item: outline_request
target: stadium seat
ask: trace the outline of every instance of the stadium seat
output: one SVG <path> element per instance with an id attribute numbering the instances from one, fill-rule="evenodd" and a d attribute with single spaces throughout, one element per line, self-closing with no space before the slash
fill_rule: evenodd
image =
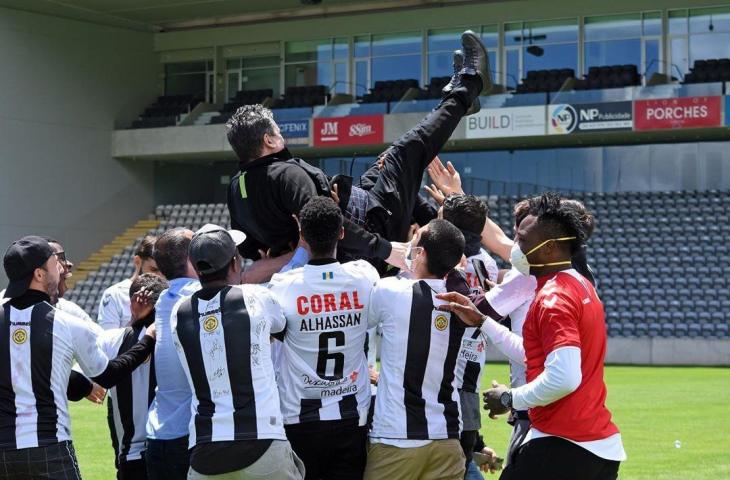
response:
<path id="1" fill-rule="evenodd" d="M 575 77 L 575 70 L 568 68 L 564 69 L 536 70 L 526 72 L 527 76 L 522 81 L 516 88 L 515 93 L 521 94 L 524 93 L 545 93 L 558 91 L 567 79 Z"/>
<path id="2" fill-rule="evenodd" d="M 170 95 L 157 98 L 156 102 L 146 108 L 144 112 L 133 122 L 131 128 L 158 128 L 176 125 L 178 120 L 179 116 L 189 112 L 199 103 L 200 99 L 194 95 Z"/>
<path id="3" fill-rule="evenodd" d="M 370 91 L 362 97 L 361 102 L 365 104 L 374 103 L 395 102 L 400 101 L 408 90 L 412 88 L 419 89 L 418 81 L 414 79 L 397 80 L 376 81 Z M 430 98 L 440 98 L 441 94 L 438 85 L 444 86 L 450 77 L 443 77 L 447 79 L 443 83 L 443 78 L 439 79 L 432 79 L 426 91 L 419 92 L 419 98 L 425 99 Z"/>

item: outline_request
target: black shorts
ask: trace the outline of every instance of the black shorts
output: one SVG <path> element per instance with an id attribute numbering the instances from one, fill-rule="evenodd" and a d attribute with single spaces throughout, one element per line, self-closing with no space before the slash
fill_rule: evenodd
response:
<path id="1" fill-rule="evenodd" d="M 367 426 L 359 427 L 357 419 L 352 420 L 318 421 L 285 426 L 287 437 L 294 451 L 304 463 L 306 473 L 305 480 L 362 480 L 367 458 Z"/>
<path id="2" fill-rule="evenodd" d="M 80 480 L 81 478 L 73 444 L 69 441 L 65 441 L 43 447 L 35 447 L 16 450 L 0 450 L 0 463 L 3 467 L 0 471 L 0 480 L 11 480 L 41 478 L 53 480 Z"/>
<path id="3" fill-rule="evenodd" d="M 617 480 L 620 462 L 600 458 L 586 449 L 560 437 L 549 436 L 530 440 L 519 447 L 510 462 L 501 473 L 500 480 L 530 480 L 534 479 L 547 480 Z"/>

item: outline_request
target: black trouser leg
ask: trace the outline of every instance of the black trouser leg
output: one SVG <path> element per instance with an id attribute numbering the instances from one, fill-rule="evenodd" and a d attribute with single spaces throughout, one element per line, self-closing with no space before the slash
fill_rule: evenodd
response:
<path id="1" fill-rule="evenodd" d="M 541 480 L 617 480 L 620 462 L 608 460 L 599 457 L 587 450 L 567 440 L 557 437 L 544 437 L 531 440 L 518 448 L 510 464 L 502 472 L 499 480 L 531 480 L 539 478 Z"/>
<path id="2" fill-rule="evenodd" d="M 482 88 L 480 78 L 472 76 L 464 76 L 458 86 L 431 112 L 417 125 L 392 144 L 385 153 L 385 163 L 369 193 L 370 197 L 369 209 L 379 205 L 388 212 L 373 212 L 378 218 L 370 223 L 381 223 L 380 229 L 375 225 L 376 233 L 384 235 L 386 239 L 393 241 L 405 241 L 425 170 L 450 137 L 467 110 Z M 374 174 L 371 168 L 364 176 L 366 181 L 371 181 Z"/>
<path id="3" fill-rule="evenodd" d="M 351 421 L 331 421 L 311 422 L 295 425 L 286 426 L 286 433 L 293 450 L 303 462 L 305 467 L 305 480 L 361 480 L 364 473 L 367 456 L 367 427 L 357 425 L 357 420 Z"/>
<path id="4" fill-rule="evenodd" d="M 117 468 L 117 480 L 147 480 L 147 475 L 145 461 L 140 459 L 120 463 Z"/>
<path id="5" fill-rule="evenodd" d="M 69 440 L 50 445 L 41 447 L 33 447 L 16 450 L 0 450 L 0 480 L 47 479 L 61 479 L 80 480 L 81 478 L 73 445 Z"/>
<path id="6" fill-rule="evenodd" d="M 188 448 L 188 436 L 176 439 L 166 440 L 158 440 L 148 439 L 146 444 L 145 457 L 145 461 L 148 478 L 152 480 L 186 480 L 190 462 L 190 452 Z"/>
<path id="7" fill-rule="evenodd" d="M 462 431 L 460 438 L 460 443 L 465 456 L 465 464 L 468 468 L 468 465 L 472 460 L 475 446 L 478 434 L 478 431 L 473 430 L 471 431 Z"/>

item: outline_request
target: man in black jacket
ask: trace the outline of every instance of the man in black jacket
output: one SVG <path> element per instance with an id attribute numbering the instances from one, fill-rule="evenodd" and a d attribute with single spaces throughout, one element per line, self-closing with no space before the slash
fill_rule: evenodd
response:
<path id="1" fill-rule="evenodd" d="M 270 250 L 275 257 L 292 249 L 300 236 L 294 218 L 311 197 L 321 195 L 329 196 L 335 185 L 345 218 L 345 236 L 338 248 L 341 260 L 366 258 L 383 268 L 383 261 L 402 268 L 406 245 L 398 242 L 405 242 L 416 204 L 424 170 L 450 137 L 462 117 L 478 110 L 478 95 L 491 86 L 486 50 L 476 34 L 468 30 L 462 36 L 463 54 L 455 54 L 455 75 L 444 90 L 445 98 L 426 118 L 387 149 L 381 156 L 382 161 L 363 175 L 360 187 L 351 186 L 349 182 L 330 179 L 319 169 L 291 156 L 270 111 L 260 105 L 244 106 L 237 111 L 228 123 L 228 139 L 239 160 L 240 172 L 233 178 L 229 189 L 228 200 L 232 228 L 245 232 L 248 238 L 239 248 L 245 258 L 258 259 L 260 250 Z"/>

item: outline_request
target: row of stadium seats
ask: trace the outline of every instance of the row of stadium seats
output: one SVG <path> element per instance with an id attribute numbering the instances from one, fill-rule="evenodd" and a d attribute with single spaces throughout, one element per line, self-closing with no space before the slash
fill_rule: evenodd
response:
<path id="1" fill-rule="evenodd" d="M 598 66 L 590 67 L 587 75 L 582 78 L 576 80 L 573 86 L 573 90 L 593 90 L 609 88 L 617 88 L 640 85 L 642 76 L 638 73 L 637 65 L 628 65 Z M 519 94 L 530 93 L 546 93 L 558 91 L 568 79 L 575 78 L 575 71 L 570 68 L 558 69 L 528 71 L 526 76 L 516 88 L 515 93 Z"/>
<path id="2" fill-rule="evenodd" d="M 636 65 L 619 65 L 594 67 L 590 67 L 588 74 L 582 79 L 577 80 L 574 86 L 574 90 L 592 90 L 608 88 L 619 88 L 633 86 L 637 86 L 641 84 L 641 78 Z"/>
<path id="3" fill-rule="evenodd" d="M 323 85 L 316 85 L 312 86 L 308 86 L 288 87 L 284 96 L 274 101 L 273 108 L 290 108 L 311 107 L 325 104 L 330 97 L 327 87 Z"/>
<path id="4" fill-rule="evenodd" d="M 726 207 L 730 202 L 730 192 L 708 191 L 704 192 L 570 193 L 570 197 L 583 201 L 596 216 L 597 228 L 589 242 L 589 262 L 595 271 L 599 293 L 605 305 L 608 331 L 611 336 L 628 337 L 685 337 L 728 338 L 730 321 L 730 249 L 726 241 L 730 236 L 730 224 Z M 131 259 L 135 246 L 127 246 L 125 250 L 75 286 L 67 296 L 95 317 L 99 298 L 104 288 L 132 275 Z M 159 234 L 170 228 L 180 226 L 196 229 L 209 222 L 229 227 L 229 218 L 226 204 L 195 204 L 158 205 L 154 214 L 161 224 L 151 234 Z M 488 197 L 490 217 L 509 233 L 513 230 L 512 207 L 520 197 Z"/>
<path id="5" fill-rule="evenodd" d="M 156 98 L 156 102 L 147 107 L 141 115 L 132 124 L 131 128 L 156 128 L 176 125 L 178 120 L 179 115 L 187 113 L 196 106 L 200 99 L 192 95 L 169 95 Z"/>
<path id="6" fill-rule="evenodd" d="M 259 90 L 252 90 L 248 91 L 244 90 L 239 91 L 230 101 L 224 104 L 224 106 L 217 116 L 212 117 L 210 123 L 213 124 L 219 124 L 226 123 L 237 109 L 245 105 L 251 105 L 263 103 L 268 98 L 273 98 L 273 89 L 261 89 Z"/>
<path id="7" fill-rule="evenodd" d="M 398 101 L 402 98 L 409 89 L 413 88 L 418 89 L 419 85 L 418 81 L 414 79 L 407 79 L 403 80 L 376 81 L 372 89 L 361 98 L 361 103 L 380 103 Z"/>
<path id="8" fill-rule="evenodd" d="M 520 94 L 525 93 L 544 93 L 558 91 L 563 85 L 567 79 L 576 77 L 574 69 L 552 69 L 550 70 L 542 70 L 528 71 L 526 76 L 516 89 L 516 93 Z"/>
<path id="9" fill-rule="evenodd" d="M 711 82 L 721 82 L 730 81 L 730 59 L 726 58 L 717 59 L 696 60 L 690 70 L 690 72 L 686 74 L 682 83 L 687 84 Z"/>

